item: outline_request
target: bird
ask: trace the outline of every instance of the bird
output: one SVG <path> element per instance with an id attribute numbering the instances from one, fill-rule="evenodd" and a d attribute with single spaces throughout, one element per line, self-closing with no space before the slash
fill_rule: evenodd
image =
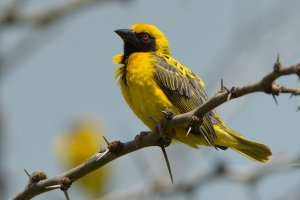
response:
<path id="1" fill-rule="evenodd" d="M 98 139 L 103 137 L 104 130 L 102 130 L 103 126 L 98 121 L 91 117 L 86 118 L 81 118 L 72 122 L 72 126 L 58 134 L 55 140 L 54 145 L 55 150 L 58 160 L 63 164 L 65 168 L 72 168 L 81 164 L 91 157 L 95 154 L 95 152 L 99 151 L 99 147 L 104 146 L 105 142 Z M 104 167 L 93 172 L 79 179 L 79 184 L 83 187 L 79 187 L 85 191 L 89 199 L 101 196 L 107 191 L 107 186 L 110 181 L 110 175 L 111 171 L 108 167 Z"/>
<path id="2" fill-rule="evenodd" d="M 117 79 L 122 95 L 129 106 L 138 118 L 152 131 L 161 130 L 157 128 L 164 116 L 163 110 L 169 109 L 177 115 L 194 110 L 208 100 L 208 96 L 205 90 L 205 85 L 201 78 L 180 62 L 172 57 L 170 50 L 168 39 L 160 29 L 153 25 L 145 23 L 136 23 L 128 28 L 115 30 L 115 33 L 119 35 L 124 42 L 123 53 L 113 56 L 113 62 L 118 66 L 115 70 L 115 79 Z M 272 153 L 270 148 L 264 144 L 252 141 L 246 138 L 236 131 L 227 126 L 213 109 L 204 116 L 201 125 L 192 127 L 184 126 L 176 128 L 171 135 L 172 142 L 176 142 L 183 143 L 194 148 L 198 148 L 202 145 L 218 149 L 225 150 L 229 148 L 252 160 L 264 163 L 270 160 Z"/>

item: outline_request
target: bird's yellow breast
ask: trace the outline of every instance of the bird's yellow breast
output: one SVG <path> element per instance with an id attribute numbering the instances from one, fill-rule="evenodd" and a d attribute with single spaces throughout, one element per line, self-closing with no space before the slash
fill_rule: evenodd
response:
<path id="1" fill-rule="evenodd" d="M 152 131 L 155 126 L 163 117 L 162 110 L 169 108 L 176 112 L 177 110 L 172 104 L 157 84 L 154 78 L 155 68 L 153 64 L 155 57 L 150 53 L 135 53 L 130 55 L 127 62 L 125 76 L 126 81 L 120 77 L 119 82 L 124 98 L 130 107 L 134 112 Z"/>

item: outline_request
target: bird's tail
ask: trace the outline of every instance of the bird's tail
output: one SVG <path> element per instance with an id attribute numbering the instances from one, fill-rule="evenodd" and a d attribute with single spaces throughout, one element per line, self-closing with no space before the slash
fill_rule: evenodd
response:
<path id="1" fill-rule="evenodd" d="M 228 127 L 224 124 L 220 125 L 221 124 L 213 126 L 217 134 L 217 138 L 214 142 L 217 148 L 226 150 L 228 147 L 246 157 L 252 160 L 260 162 L 266 162 L 270 160 L 272 153 L 270 148 L 266 145 L 249 140 L 244 137 L 239 133 Z M 179 130 L 174 138 L 174 142 L 178 141 L 186 144 L 194 148 L 198 148 L 199 144 L 200 145 L 210 146 L 209 145 L 206 140 L 198 134 L 197 135 L 192 133 L 186 136 L 186 130 Z"/>
<path id="2" fill-rule="evenodd" d="M 239 153 L 250 159 L 255 160 L 253 161 L 264 162 L 262 163 L 269 161 L 271 158 L 272 153 L 270 148 L 267 146 L 263 144 L 252 141 L 245 138 L 241 135 L 235 131 L 226 127 L 226 132 L 235 139 L 237 140 L 237 144 L 235 145 L 229 146 L 230 148 Z"/>

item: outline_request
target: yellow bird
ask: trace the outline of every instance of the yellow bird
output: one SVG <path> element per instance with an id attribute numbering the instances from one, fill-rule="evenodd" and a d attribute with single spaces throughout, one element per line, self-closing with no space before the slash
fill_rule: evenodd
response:
<path id="1" fill-rule="evenodd" d="M 102 143 L 101 140 L 103 131 L 101 126 L 95 120 L 91 119 L 83 119 L 76 122 L 73 127 L 58 135 L 55 141 L 55 147 L 56 153 L 59 159 L 66 168 L 72 168 L 81 164 L 94 155 L 98 151 L 100 147 L 106 145 L 104 141 Z M 108 167 L 103 167 L 105 168 L 98 169 L 87 175 L 78 180 L 82 187 L 79 187 L 85 189 L 89 197 L 92 198 L 98 197 L 102 195 L 106 192 L 109 181 L 109 176 L 110 172 Z"/>
<path id="2" fill-rule="evenodd" d="M 207 95 L 205 91 L 205 85 L 199 77 L 185 66 L 173 58 L 171 55 L 167 38 L 158 28 L 153 25 L 142 23 L 131 25 L 128 29 L 119 29 L 115 31 L 124 41 L 124 53 L 114 56 L 114 63 L 119 65 L 115 72 L 115 78 L 119 78 L 118 82 L 125 100 L 133 111 L 151 130 L 155 130 L 160 122 L 164 117 L 162 110 L 169 108 L 177 114 L 185 113 L 195 109 L 208 99 Z M 204 117 L 202 125 L 196 128 L 193 128 L 189 134 L 187 134 L 189 127 L 184 127 L 176 129 L 172 139 L 186 144 L 197 149 L 198 145 L 212 146 L 218 149 L 227 149 L 228 147 L 250 159 L 261 162 L 269 161 L 272 154 L 270 149 L 266 145 L 254 142 L 247 139 L 237 132 L 228 127 L 218 116 L 215 111 L 211 111 Z"/>

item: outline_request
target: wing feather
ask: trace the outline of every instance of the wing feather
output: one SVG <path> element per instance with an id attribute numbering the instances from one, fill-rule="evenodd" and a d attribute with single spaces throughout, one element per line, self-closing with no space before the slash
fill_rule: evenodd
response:
<path id="1" fill-rule="evenodd" d="M 168 56 L 163 57 L 157 56 L 155 63 L 156 68 L 155 75 L 155 79 L 157 83 L 161 88 L 173 104 L 177 106 L 182 113 L 188 112 L 196 108 L 205 102 L 208 98 L 206 93 L 204 89 L 204 84 L 199 77 L 192 72 L 184 66 L 174 59 Z M 217 137 L 213 126 L 213 122 L 219 120 L 211 119 L 215 116 L 211 113 L 206 114 L 203 119 L 203 123 L 198 130 L 192 130 L 196 134 L 200 132 L 210 146 L 215 146 L 213 139 Z"/>

